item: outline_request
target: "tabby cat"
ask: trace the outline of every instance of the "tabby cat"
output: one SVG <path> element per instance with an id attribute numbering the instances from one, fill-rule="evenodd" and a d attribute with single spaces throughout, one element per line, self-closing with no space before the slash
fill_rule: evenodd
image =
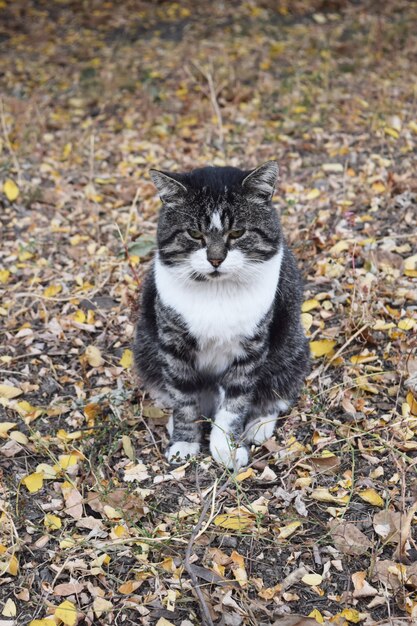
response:
<path id="1" fill-rule="evenodd" d="M 170 442 L 166 455 L 170 462 L 179 462 L 200 452 L 203 436 L 203 422 L 211 422 L 210 451 L 216 461 L 230 468 L 246 466 L 249 460 L 249 443 L 261 444 L 273 434 L 278 415 L 286 412 L 297 398 L 309 367 L 309 349 L 300 320 L 302 286 L 295 260 L 284 239 L 277 213 L 271 202 L 278 175 L 277 162 L 269 161 L 251 172 L 232 167 L 206 167 L 186 173 L 170 173 L 153 170 L 151 176 L 162 201 L 157 233 L 157 254 L 143 285 L 142 304 L 134 342 L 135 364 L 149 394 L 173 410 L 169 425 Z"/>

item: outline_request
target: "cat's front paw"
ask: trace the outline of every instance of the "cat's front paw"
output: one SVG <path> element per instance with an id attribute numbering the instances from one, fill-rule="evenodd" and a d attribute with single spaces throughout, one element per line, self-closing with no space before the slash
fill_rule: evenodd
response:
<path id="1" fill-rule="evenodd" d="M 249 452 L 246 446 L 234 446 L 226 435 L 222 432 L 222 438 L 218 437 L 212 437 L 210 444 L 210 452 L 215 461 L 224 466 L 230 469 L 238 469 L 249 464 Z"/>
<path id="2" fill-rule="evenodd" d="M 275 425 L 278 417 L 274 416 L 268 416 L 263 418 L 259 418 L 250 423 L 246 430 L 245 437 L 245 441 L 248 443 L 252 443 L 256 445 L 261 445 L 273 436 L 275 429 Z"/>
<path id="3" fill-rule="evenodd" d="M 166 457 L 169 462 L 175 464 L 179 464 L 186 460 L 187 458 L 195 456 L 199 453 L 200 449 L 200 443 L 193 443 L 182 441 L 178 441 L 170 445 L 166 453 Z"/>

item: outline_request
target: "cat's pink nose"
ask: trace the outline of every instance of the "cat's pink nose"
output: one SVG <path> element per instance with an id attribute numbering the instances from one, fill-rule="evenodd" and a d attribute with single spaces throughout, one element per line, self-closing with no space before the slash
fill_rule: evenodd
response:
<path id="1" fill-rule="evenodd" d="M 216 268 L 220 266 L 220 265 L 223 261 L 223 259 L 219 259 L 213 258 L 215 259 L 208 258 L 209 262 Z"/>

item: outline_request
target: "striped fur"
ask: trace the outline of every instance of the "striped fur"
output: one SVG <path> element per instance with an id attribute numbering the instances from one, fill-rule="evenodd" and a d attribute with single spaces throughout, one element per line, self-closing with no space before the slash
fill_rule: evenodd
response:
<path id="1" fill-rule="evenodd" d="M 301 282 L 294 258 L 284 240 L 277 214 L 271 203 L 278 172 L 276 162 L 268 162 L 250 173 L 234 168 L 204 168 L 185 174 L 171 174 L 153 171 L 152 176 L 163 203 L 158 226 L 158 252 L 144 284 L 141 315 L 137 325 L 134 347 L 135 363 L 145 386 L 163 399 L 164 404 L 172 407 L 171 438 L 167 456 L 170 461 L 179 461 L 198 452 L 202 441 L 202 421 L 211 421 L 210 451 L 217 461 L 231 468 L 246 465 L 249 459 L 248 443 L 259 444 L 272 435 L 278 415 L 286 411 L 297 398 L 309 366 L 308 344 L 300 324 Z"/>

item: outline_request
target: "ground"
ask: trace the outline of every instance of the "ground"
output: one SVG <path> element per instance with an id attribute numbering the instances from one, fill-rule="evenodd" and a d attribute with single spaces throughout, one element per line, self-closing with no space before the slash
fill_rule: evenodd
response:
<path id="1" fill-rule="evenodd" d="M 0 0 L 1 107 L 0 192 L 0 615 L 0 626 L 65 624 L 208 625 L 401 624 L 417 620 L 417 553 L 415 543 L 417 420 L 416 298 L 417 274 L 417 167 L 416 3 L 398 0 L 385 2 L 330 0 L 191 3 L 81 0 Z M 164 459 L 167 413 L 151 405 L 131 370 L 131 344 L 142 280 L 152 256 L 159 201 L 149 178 L 149 167 L 186 170 L 197 165 L 225 163 L 249 168 L 275 157 L 282 174 L 274 200 L 305 279 L 304 325 L 311 341 L 313 368 L 298 404 L 279 423 L 275 437 L 253 451 L 251 467 L 237 476 L 225 472 L 206 455 L 174 470 Z"/>

